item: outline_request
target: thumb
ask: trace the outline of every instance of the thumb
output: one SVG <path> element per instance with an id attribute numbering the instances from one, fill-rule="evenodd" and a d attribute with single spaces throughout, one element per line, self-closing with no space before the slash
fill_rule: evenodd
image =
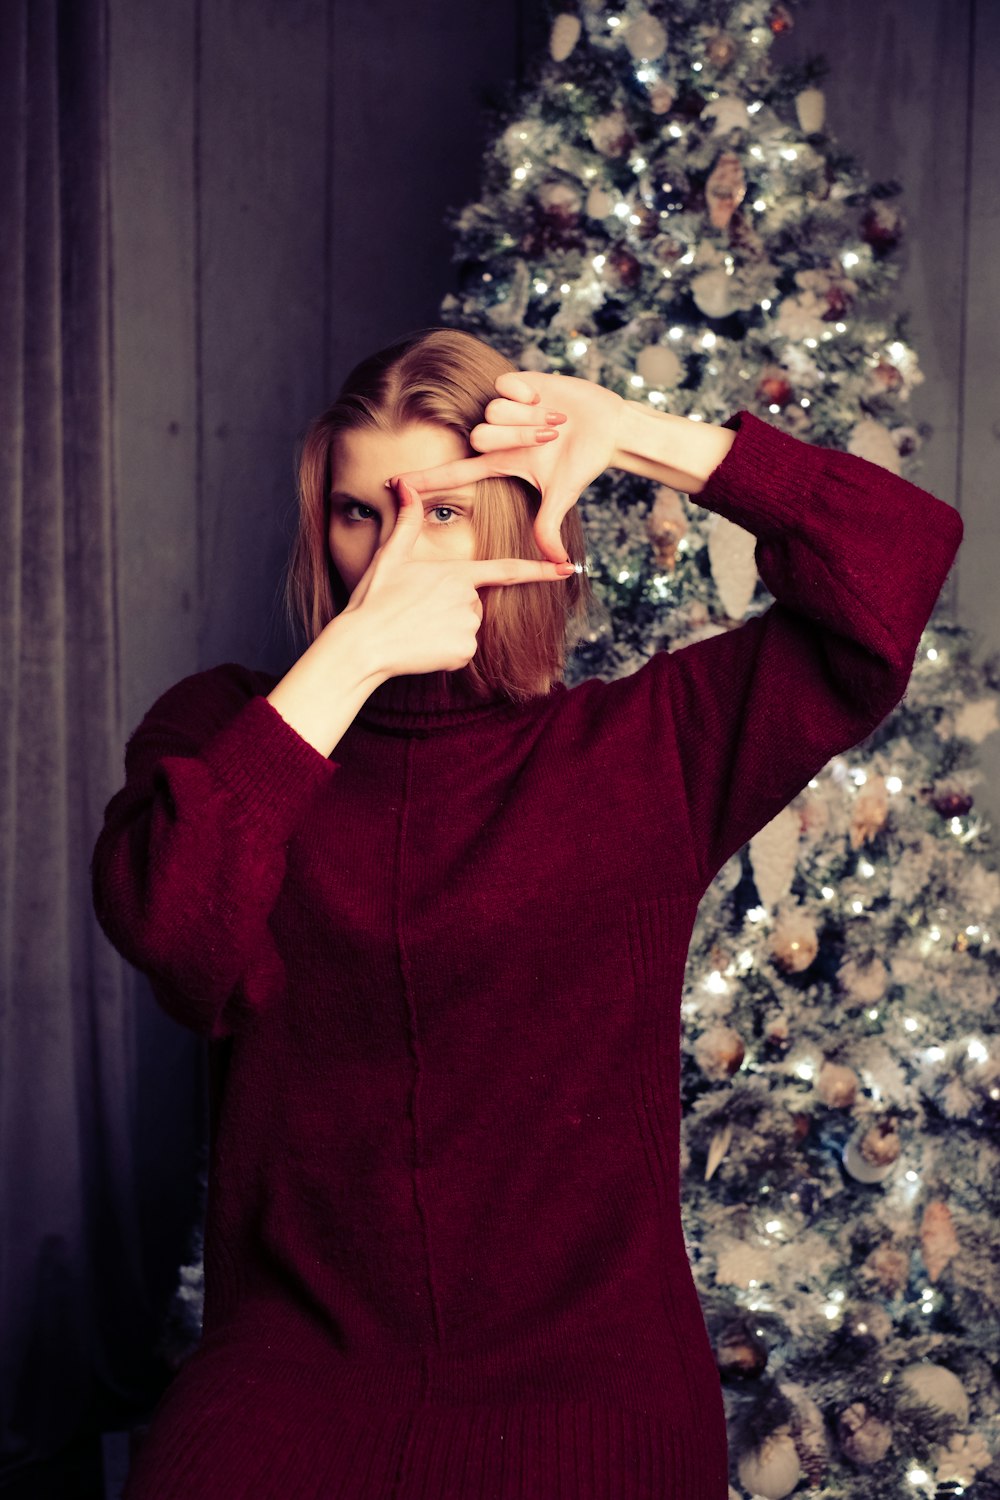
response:
<path id="1" fill-rule="evenodd" d="M 382 548 L 381 552 L 408 558 L 422 527 L 423 519 L 423 506 L 416 492 L 401 479 L 396 479 L 394 488 L 399 500 L 399 507 L 394 527 Z"/>

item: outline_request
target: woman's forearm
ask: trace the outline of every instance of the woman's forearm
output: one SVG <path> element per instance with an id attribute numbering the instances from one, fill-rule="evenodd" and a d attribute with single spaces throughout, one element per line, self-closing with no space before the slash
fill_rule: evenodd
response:
<path id="1" fill-rule="evenodd" d="M 696 494 L 702 489 L 709 476 L 727 454 L 736 436 L 735 430 L 683 416 L 655 411 L 643 403 L 626 399 L 618 427 L 616 451 L 610 465 L 653 479 L 688 494 Z"/>

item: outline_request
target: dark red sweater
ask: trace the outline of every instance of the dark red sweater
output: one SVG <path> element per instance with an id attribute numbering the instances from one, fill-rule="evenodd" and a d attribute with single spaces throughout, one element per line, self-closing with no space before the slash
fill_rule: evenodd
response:
<path id="1" fill-rule="evenodd" d="M 629 677 L 559 687 L 525 705 L 471 702 L 460 673 L 391 678 L 374 692 L 328 760 L 301 738 L 265 699 L 276 678 L 229 663 L 184 679 L 159 698 L 128 742 L 125 785 L 110 801 L 92 862 L 95 907 L 110 941 L 151 979 L 163 1008 L 210 1041 L 214 1078 L 203 1341 L 163 1397 L 126 1491 L 126 1499 L 383 1500 L 727 1500 L 727 1446 L 721 1386 L 685 1247 L 679 1208 L 680 994 L 696 906 L 718 869 L 831 759 L 865 739 L 903 697 L 920 637 L 964 533 L 956 510 L 868 461 L 805 444 L 742 412 L 733 446 L 696 501 L 757 534 L 756 565 L 776 602 L 734 630 L 651 658 Z"/>

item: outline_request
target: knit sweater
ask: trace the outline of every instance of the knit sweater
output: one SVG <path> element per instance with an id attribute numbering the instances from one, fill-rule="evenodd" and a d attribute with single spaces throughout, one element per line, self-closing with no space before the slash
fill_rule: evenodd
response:
<path id="1" fill-rule="evenodd" d="M 696 907 L 718 870 L 835 756 L 864 741 L 903 697 L 921 635 L 964 533 L 958 512 L 918 487 L 861 458 L 807 444 L 742 411 L 727 422 L 737 437 L 695 500 L 754 534 L 757 569 L 774 600 L 736 627 L 649 658 L 630 676 L 564 685 L 519 706 L 502 695 L 475 702 L 460 671 L 393 677 L 376 687 L 328 759 L 302 738 L 266 699 L 277 678 L 230 663 L 186 677 L 158 698 L 126 745 L 124 786 L 111 798 L 92 861 L 94 903 L 107 938 L 151 980 L 159 1005 L 208 1041 L 212 1083 L 203 1339 L 162 1396 L 124 1492 L 127 1500 L 612 1500 L 727 1500 L 728 1462 L 723 1390 L 682 1234 L 679 1178 L 681 991 Z"/>

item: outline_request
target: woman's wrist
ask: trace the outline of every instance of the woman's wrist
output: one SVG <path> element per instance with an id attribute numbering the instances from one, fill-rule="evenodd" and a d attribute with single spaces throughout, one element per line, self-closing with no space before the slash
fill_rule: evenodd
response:
<path id="1" fill-rule="evenodd" d="M 727 454 L 736 436 L 732 429 L 670 413 L 657 412 L 643 402 L 625 399 L 617 430 L 617 442 L 610 466 L 650 478 L 688 494 L 697 494 Z"/>

